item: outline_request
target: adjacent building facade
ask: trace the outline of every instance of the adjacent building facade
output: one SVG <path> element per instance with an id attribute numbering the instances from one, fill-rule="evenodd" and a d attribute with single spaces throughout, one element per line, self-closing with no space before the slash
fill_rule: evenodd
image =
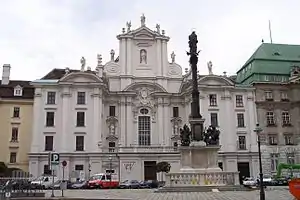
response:
<path id="1" fill-rule="evenodd" d="M 263 130 L 261 139 L 263 144 L 262 150 L 263 168 L 265 174 L 272 174 L 276 172 L 279 163 L 288 163 L 292 164 L 300 162 L 299 157 L 299 153 L 300 115 L 300 83 L 299 85 L 300 73 L 300 45 L 267 44 L 263 43 L 246 63 L 243 67 L 237 74 L 237 82 L 246 85 L 251 85 L 255 87 L 256 95 L 256 103 L 258 122 Z"/>
<path id="2" fill-rule="evenodd" d="M 0 88 L 0 128 L 1 126 L 0 135 L 0 162 L 4 162 L 9 168 L 16 168 L 28 172 L 28 168 L 29 164 L 27 155 L 30 150 L 32 133 L 33 101 L 34 88 L 29 83 L 29 81 L 24 81 L 10 80 L 10 72 L 11 66 L 6 63 L 3 67 L 2 78 Z"/>
<path id="3" fill-rule="evenodd" d="M 65 172 L 67 177 L 81 176 L 85 178 L 93 174 L 103 172 L 111 172 L 117 174 L 121 180 L 127 179 L 148 180 L 157 179 L 156 164 L 161 161 L 168 161 L 171 165 L 171 171 L 176 171 L 180 169 L 178 145 L 180 145 L 180 128 L 187 122 L 190 113 L 191 93 L 191 75 L 188 70 L 183 76 L 181 66 L 176 61 L 174 51 L 168 60 L 167 44 L 170 39 L 158 24 L 155 31 L 148 28 L 145 23 L 145 17 L 142 15 L 140 28 L 132 30 L 129 22 L 118 37 L 119 43 L 119 55 L 115 57 L 115 51 L 111 50 L 111 60 L 103 65 L 101 55 L 97 55 L 98 64 L 94 70 L 86 66 L 86 60 L 82 57 L 80 70 L 64 69 L 54 69 L 41 79 L 31 82 L 35 89 L 33 123 L 33 135 L 30 154 L 30 171 L 35 177 L 48 172 L 48 152 L 59 152 L 61 161 L 67 161 Z M 256 119 L 255 98 L 254 88 L 247 86 L 238 86 L 230 77 L 213 75 L 210 65 L 210 74 L 206 76 L 199 76 L 199 84 L 201 113 L 205 120 L 205 126 L 214 125 L 220 129 L 221 133 L 220 139 L 219 166 L 227 171 L 241 171 L 244 176 L 256 175 L 258 167 L 256 137 L 254 131 Z M 58 176 L 62 174 L 61 166 L 57 166 Z"/>

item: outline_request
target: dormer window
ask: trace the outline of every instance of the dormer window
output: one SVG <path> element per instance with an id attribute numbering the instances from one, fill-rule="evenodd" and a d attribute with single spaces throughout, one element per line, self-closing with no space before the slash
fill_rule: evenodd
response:
<path id="1" fill-rule="evenodd" d="M 23 90 L 22 92 L 22 87 L 19 85 L 15 87 L 14 90 L 14 96 L 22 96 Z"/>

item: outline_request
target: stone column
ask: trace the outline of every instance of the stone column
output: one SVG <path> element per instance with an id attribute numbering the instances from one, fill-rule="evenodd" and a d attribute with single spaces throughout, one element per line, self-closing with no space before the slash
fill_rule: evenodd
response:
<path id="1" fill-rule="evenodd" d="M 164 111 L 163 115 L 164 114 L 163 118 L 164 126 L 164 139 L 163 137 L 164 145 L 167 146 L 172 146 L 171 143 L 172 129 L 171 125 L 170 108 L 170 104 L 169 99 L 166 99 L 165 97 L 164 106 Z"/>
<path id="2" fill-rule="evenodd" d="M 159 40 L 156 40 L 157 50 L 156 48 L 157 56 L 157 76 L 161 76 L 163 75 L 162 72 L 162 49 L 161 40 L 157 39 Z"/>
<path id="3" fill-rule="evenodd" d="M 101 92 L 99 88 L 94 88 L 93 95 L 92 94 L 93 100 L 93 136 L 92 134 L 93 142 L 93 147 L 91 148 L 90 149 L 95 152 L 98 150 L 98 143 L 101 143 L 102 137 L 101 139 L 102 131 L 101 132 L 102 124 L 102 101 Z"/>
<path id="4" fill-rule="evenodd" d="M 233 113 L 232 111 L 234 108 L 232 101 L 232 99 L 229 91 L 225 91 L 225 96 L 221 98 L 224 98 L 226 111 L 223 114 L 225 115 L 220 115 L 218 119 L 219 125 L 224 127 L 223 131 L 226 133 L 230 133 L 233 129 L 232 130 L 233 126 L 235 129 L 236 125 L 237 117 L 234 111 Z M 235 152 L 237 149 L 237 135 L 235 134 L 229 134 L 229 136 L 226 136 L 221 134 L 220 137 L 224 141 L 223 144 L 226 144 L 227 147 L 225 147 L 224 151 L 233 152 Z M 222 119 L 230 119 L 232 120 L 225 120 L 224 122 Z M 223 121 L 224 123 L 222 124 L 219 123 Z"/>
<path id="5" fill-rule="evenodd" d="M 127 97 L 126 100 L 126 116 L 127 116 L 125 121 L 127 121 L 127 129 L 124 134 L 123 134 L 126 139 L 126 136 L 129 142 L 130 140 L 130 143 L 133 143 L 133 137 L 135 134 L 133 132 L 133 120 L 132 113 L 133 115 L 132 110 L 132 97 Z M 122 144 L 124 147 L 125 142 L 123 140 Z"/>
<path id="6" fill-rule="evenodd" d="M 42 92 L 41 88 L 37 88 L 36 87 L 34 96 L 33 115 L 33 131 L 31 147 L 31 152 L 35 153 L 40 152 L 44 150 L 43 147 L 44 143 L 41 143 L 41 141 L 44 141 L 43 136 L 43 135 L 41 132 L 43 126 L 45 126 L 45 117 L 42 115 L 43 109 L 42 109 L 44 101 L 43 103 L 42 100 Z M 46 96 L 47 94 L 45 93 L 44 95 Z"/>
<path id="7" fill-rule="evenodd" d="M 164 125 L 165 127 L 163 116 L 163 111 L 164 113 L 163 106 L 163 98 L 159 97 L 158 100 L 158 111 L 157 109 L 158 115 L 158 120 L 157 118 L 158 126 L 156 127 L 157 133 L 157 137 L 153 137 L 156 135 L 152 134 L 155 132 L 153 131 L 151 135 L 151 139 L 153 144 L 158 145 L 156 144 L 164 145 Z"/>
<path id="8" fill-rule="evenodd" d="M 168 71 L 167 69 L 168 67 L 168 58 L 167 47 L 167 43 L 164 39 L 164 41 L 162 41 L 162 55 L 161 53 L 162 57 L 162 73 L 163 75 L 167 75 Z"/>
<path id="9" fill-rule="evenodd" d="M 127 121 L 126 118 L 125 101 L 125 97 L 121 97 L 121 103 L 119 104 L 120 108 L 120 115 L 119 113 L 120 117 L 119 119 L 120 123 L 119 134 L 121 138 L 120 143 L 121 146 L 128 146 L 131 141 L 128 141 L 126 133 L 126 125 Z"/>
<path id="10" fill-rule="evenodd" d="M 72 148 L 71 150 L 72 145 L 66 145 L 69 143 L 68 138 L 69 135 L 70 137 L 70 128 L 69 130 L 70 124 L 75 124 L 70 121 L 70 115 L 69 117 L 70 109 L 70 96 L 71 98 L 70 88 L 68 87 L 64 87 L 63 90 L 61 97 L 62 97 L 62 112 L 56 113 L 57 114 L 61 113 L 62 121 L 57 123 L 61 124 L 61 130 L 62 130 L 60 139 L 61 145 L 59 148 L 60 150 L 60 152 L 69 152 L 73 150 Z M 57 115 L 56 117 L 58 117 Z"/>
<path id="11" fill-rule="evenodd" d="M 124 75 L 126 71 L 126 41 L 125 39 L 121 39 L 120 42 L 120 60 L 121 70 L 121 74 Z"/>
<path id="12" fill-rule="evenodd" d="M 126 44 L 127 42 L 126 48 L 127 52 L 126 53 L 126 69 L 125 73 L 129 75 L 131 74 L 132 62 L 132 55 L 131 46 L 132 40 L 129 38 L 128 37 Z"/>

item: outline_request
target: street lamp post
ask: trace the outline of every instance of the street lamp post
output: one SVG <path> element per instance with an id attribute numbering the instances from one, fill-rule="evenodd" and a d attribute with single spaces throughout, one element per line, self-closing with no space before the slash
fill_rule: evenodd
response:
<path id="1" fill-rule="evenodd" d="M 111 189 L 112 175 L 112 158 L 110 155 L 109 158 L 110 164 L 109 162 L 110 168 L 110 189 Z"/>
<path id="2" fill-rule="evenodd" d="M 262 131 L 262 130 L 259 126 L 259 124 L 256 124 L 256 128 L 255 128 L 254 132 L 256 132 L 257 136 L 258 149 L 259 157 L 259 172 L 260 182 L 259 180 L 260 184 L 260 200 L 265 200 L 265 194 L 263 182 L 263 177 L 262 164 L 261 151 L 261 147 L 260 134 Z"/>

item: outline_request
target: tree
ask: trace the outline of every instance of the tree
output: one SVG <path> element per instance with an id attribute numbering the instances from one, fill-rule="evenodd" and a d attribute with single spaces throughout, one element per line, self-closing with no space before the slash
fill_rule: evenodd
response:
<path id="1" fill-rule="evenodd" d="M 157 173 L 163 172 L 161 173 L 166 173 L 170 172 L 171 167 L 170 163 L 164 161 L 162 162 L 157 163 L 156 168 Z M 163 178 L 162 179 L 163 181 Z"/>

